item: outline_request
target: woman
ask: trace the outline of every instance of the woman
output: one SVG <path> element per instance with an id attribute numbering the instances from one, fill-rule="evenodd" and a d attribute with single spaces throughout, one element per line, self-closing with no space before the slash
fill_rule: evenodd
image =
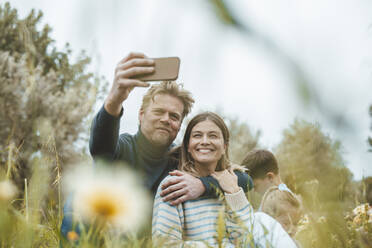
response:
<path id="1" fill-rule="evenodd" d="M 166 202 L 163 202 L 160 196 L 160 189 L 156 194 L 153 213 L 153 237 L 160 238 L 169 246 L 186 245 L 201 247 L 214 246 L 221 243 L 228 247 L 267 247 L 268 243 L 275 247 L 296 247 L 292 240 L 279 224 L 271 217 L 263 213 L 254 213 L 242 189 L 238 187 L 237 178 L 232 170 L 241 168 L 231 164 L 228 159 L 229 133 L 225 123 L 218 115 L 210 112 L 204 112 L 194 117 L 188 124 L 180 150 L 179 169 L 184 173 L 188 173 L 199 177 L 211 175 L 218 181 L 223 191 L 224 199 L 200 198 L 195 200 L 191 200 L 177 206 L 173 206 Z M 161 184 L 170 178 L 166 177 Z"/>

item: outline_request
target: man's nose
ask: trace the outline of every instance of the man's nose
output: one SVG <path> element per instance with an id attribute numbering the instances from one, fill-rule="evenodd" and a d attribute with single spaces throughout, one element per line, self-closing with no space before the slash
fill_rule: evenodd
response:
<path id="1" fill-rule="evenodd" d="M 161 116 L 160 121 L 164 123 L 168 123 L 169 125 L 170 117 L 168 113 L 165 113 Z"/>

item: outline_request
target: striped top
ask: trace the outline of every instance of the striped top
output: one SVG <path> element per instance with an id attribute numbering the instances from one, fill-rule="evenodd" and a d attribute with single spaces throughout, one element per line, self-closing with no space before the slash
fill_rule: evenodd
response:
<path id="1" fill-rule="evenodd" d="M 283 247 L 290 248 L 296 246 L 292 240 L 279 223 L 269 216 L 263 213 L 253 213 L 253 208 L 249 203 L 242 189 L 238 192 L 233 194 L 225 194 L 224 199 L 208 198 L 199 198 L 195 200 L 190 200 L 176 206 L 172 206 L 167 202 L 163 202 L 160 196 L 161 185 L 172 176 L 167 176 L 161 183 L 155 197 L 153 213 L 152 234 L 153 238 L 161 238 L 169 247 L 209 247 L 207 246 L 217 247 L 219 242 L 223 243 L 224 247 L 268 247 L 267 244 L 271 243 L 275 247 Z"/>

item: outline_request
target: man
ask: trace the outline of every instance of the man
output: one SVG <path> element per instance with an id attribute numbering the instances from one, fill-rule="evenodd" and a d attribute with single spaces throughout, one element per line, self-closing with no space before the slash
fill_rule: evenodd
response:
<path id="1" fill-rule="evenodd" d="M 113 84 L 103 106 L 93 121 L 90 140 L 90 151 L 94 159 L 103 158 L 109 161 L 124 161 L 139 172 L 143 173 L 145 186 L 155 195 L 159 183 L 169 174 L 178 176 L 162 186 L 162 196 L 164 201 L 169 201 L 173 205 L 177 205 L 187 200 L 195 199 L 202 195 L 214 196 L 215 188 L 220 186 L 213 177 L 196 178 L 186 173 L 177 170 L 177 163 L 168 156 L 169 150 L 174 146 L 173 142 L 177 135 L 184 118 L 191 110 L 194 101 L 190 93 L 174 82 L 164 82 L 151 87 L 143 98 L 142 105 L 139 112 L 139 130 L 135 135 L 125 134 L 119 135 L 120 118 L 123 113 L 122 105 L 135 87 L 149 87 L 148 83 L 135 79 L 136 76 L 148 74 L 154 72 L 154 61 L 148 58 L 143 53 L 130 53 L 127 57 L 120 61 L 116 68 Z M 252 188 L 252 182 L 245 173 L 236 172 L 239 180 L 239 184 L 246 192 L 248 185 Z M 62 226 L 62 232 L 65 236 L 72 226 L 71 217 L 66 217 Z"/>

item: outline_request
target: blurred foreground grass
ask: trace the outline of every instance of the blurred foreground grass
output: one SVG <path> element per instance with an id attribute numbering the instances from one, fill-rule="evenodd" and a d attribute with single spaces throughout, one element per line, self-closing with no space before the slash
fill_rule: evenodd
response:
<path id="1" fill-rule="evenodd" d="M 61 178 L 50 178 L 56 175 L 53 171 L 59 167 L 51 168 L 49 164 L 55 164 L 55 161 L 36 158 L 32 161 L 33 171 L 30 177 L 24 179 L 24 189 L 18 189 L 12 181 L 11 175 L 16 172 L 11 161 L 0 168 L 0 247 L 58 247 L 63 240 L 60 234 L 60 227 L 62 219 L 61 211 L 63 202 L 58 200 L 61 188 Z M 296 238 L 303 247 L 371 247 L 372 237 L 372 210 L 368 204 L 361 204 L 344 210 L 337 201 L 326 206 L 321 202 L 317 202 L 318 208 L 311 210 L 305 210 L 305 215 L 300 222 Z M 147 235 L 138 238 L 130 229 L 120 230 L 110 223 L 106 225 L 92 225 L 78 237 L 76 233 L 69 233 L 68 239 L 64 241 L 64 247 L 161 247 L 162 240 L 151 241 L 151 236 Z M 133 212 L 130 216 L 126 215 L 121 219 L 127 227 L 141 222 L 140 218 L 133 218 Z M 97 188 L 91 188 L 93 195 L 97 195 Z M 137 214 L 144 212 L 136 206 Z M 316 187 L 317 182 L 313 182 L 309 187 Z M 130 199 L 126 196 L 132 194 L 128 192 L 123 198 Z M 129 174 L 135 181 L 136 175 Z M 136 194 L 137 197 L 147 197 L 144 195 Z M 75 183 L 75 188 L 79 183 L 85 184 L 81 181 Z M 102 211 L 103 215 L 107 215 L 108 211 Z M 114 166 L 111 172 L 117 173 Z M 99 220 L 94 215 L 91 219 Z M 144 204 L 150 210 L 151 206 Z M 314 197 L 311 201 L 318 201 Z M 104 202 L 109 202 L 106 197 Z M 80 243 L 75 243 L 77 238 Z M 10 175 L 7 171 L 13 171 Z M 101 172 L 96 174 L 103 176 Z"/>

